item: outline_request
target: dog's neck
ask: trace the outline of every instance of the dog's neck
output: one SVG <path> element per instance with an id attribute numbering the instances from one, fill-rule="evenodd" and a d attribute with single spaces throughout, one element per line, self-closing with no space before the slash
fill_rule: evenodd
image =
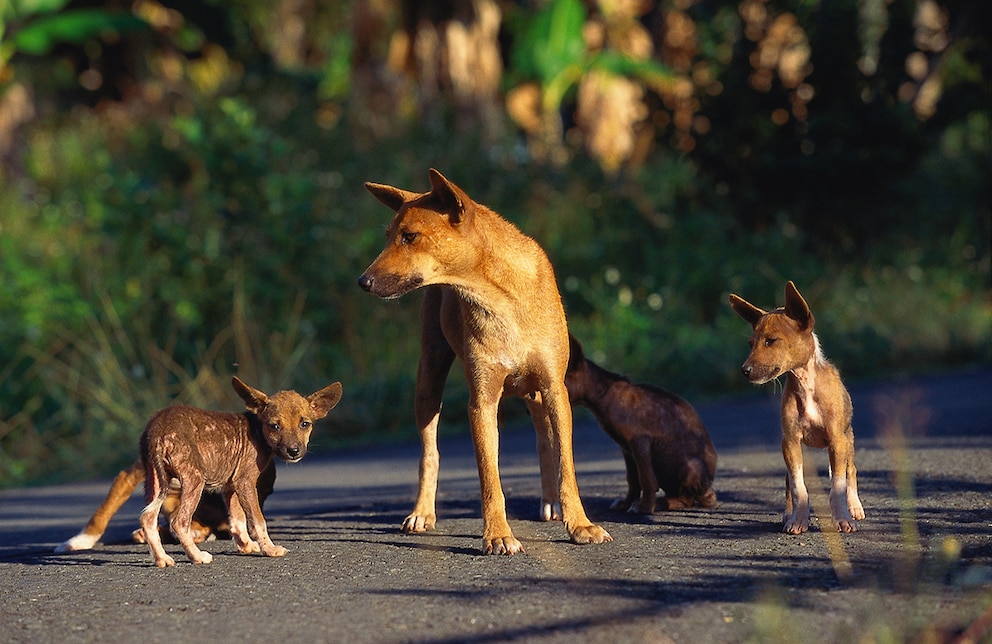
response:
<path id="1" fill-rule="evenodd" d="M 794 368 L 788 372 L 788 378 L 803 413 L 816 421 L 819 417 L 818 409 L 814 399 L 817 383 L 817 376 L 828 363 L 822 352 L 819 341 L 814 332 L 812 336 L 813 346 L 813 352 L 805 364 Z"/>
<path id="2" fill-rule="evenodd" d="M 612 388 L 619 383 L 628 384 L 629 379 L 621 375 L 609 371 L 587 359 L 585 363 L 585 368 L 589 376 L 583 389 L 584 394 L 578 402 L 587 407 L 595 413 L 600 404 L 609 393 Z"/>
<path id="3" fill-rule="evenodd" d="M 250 411 L 245 411 L 242 415 L 246 420 L 248 429 L 247 434 L 250 441 L 254 446 L 259 454 L 272 458 L 274 454 L 274 451 L 265 438 L 261 419 L 254 413 Z"/>

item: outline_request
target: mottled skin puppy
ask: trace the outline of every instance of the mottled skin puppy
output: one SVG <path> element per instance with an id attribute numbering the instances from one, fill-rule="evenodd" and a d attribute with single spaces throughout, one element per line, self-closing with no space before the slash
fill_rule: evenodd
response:
<path id="1" fill-rule="evenodd" d="M 856 532 L 856 521 L 866 517 L 858 494 L 852 422 L 853 410 L 850 395 L 841 380 L 838 370 L 825 358 L 814 330 L 814 318 L 807 304 L 790 280 L 785 286 L 785 306 L 771 311 L 760 309 L 736 295 L 729 295 L 730 305 L 736 313 L 753 327 L 750 343 L 751 351 L 741 371 L 753 384 L 763 384 L 787 374 L 781 405 L 782 449 L 786 467 L 786 505 L 783 521 L 784 532 L 799 535 L 807 531 L 810 519 L 808 491 L 804 481 L 802 445 L 827 449 L 829 454 L 831 485 L 829 500 L 834 527 L 841 532 Z"/>
<path id="2" fill-rule="evenodd" d="M 287 551 L 270 540 L 260 507 L 256 487 L 259 476 L 272 461 L 275 454 L 287 462 L 297 462 L 305 455 L 314 421 L 324 417 L 339 402 L 342 392 L 341 383 L 335 383 L 305 398 L 294 391 L 281 391 L 271 396 L 250 387 L 234 376 L 231 382 L 248 409 L 244 413 L 215 412 L 182 405 L 173 406 L 160 411 L 151 418 L 140 440 L 141 458 L 146 467 L 145 498 L 147 504 L 140 517 L 142 530 L 157 567 L 174 566 L 176 561 L 164 551 L 157 526 L 159 511 L 168 494 L 170 481 L 177 479 L 181 488 L 179 504 L 170 519 L 171 528 L 193 563 L 211 563 L 212 556 L 198 548 L 190 528 L 191 520 L 204 489 L 221 491 L 228 507 L 230 531 L 239 550 L 244 553 L 260 552 L 268 556 L 284 556 Z"/>
<path id="3" fill-rule="evenodd" d="M 717 501 L 711 486 L 715 475 L 717 455 L 707 431 L 694 408 L 683 399 L 660 388 L 645 384 L 634 384 L 623 376 L 607 371 L 585 357 L 581 344 L 570 334 L 570 357 L 565 380 L 571 403 L 588 407 L 609 436 L 620 445 L 625 460 L 628 494 L 614 503 L 610 509 L 639 514 L 652 514 L 660 502 L 660 509 L 677 509 L 695 506 L 712 507 Z M 666 495 L 659 500 L 655 497 L 660 488 Z"/>

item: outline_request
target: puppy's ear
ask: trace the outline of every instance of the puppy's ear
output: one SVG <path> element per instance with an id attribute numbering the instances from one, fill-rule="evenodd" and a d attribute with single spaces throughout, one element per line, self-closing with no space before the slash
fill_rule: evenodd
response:
<path id="1" fill-rule="evenodd" d="M 567 368 L 567 372 L 573 372 L 581 366 L 585 359 L 583 348 L 577 339 L 569 331 L 569 358 Z"/>
<path id="2" fill-rule="evenodd" d="M 794 320 L 798 323 L 801 330 L 812 328 L 814 322 L 814 318 L 806 302 L 792 281 L 787 282 L 785 289 L 785 312 L 788 317 Z"/>
<path id="3" fill-rule="evenodd" d="M 735 294 L 730 294 L 729 299 L 730 306 L 739 316 L 754 327 L 760 318 L 767 313 L 760 308 L 753 305 Z"/>
<path id="4" fill-rule="evenodd" d="M 258 414 L 262 412 L 267 404 L 268 400 L 268 396 L 264 393 L 251 387 L 242 381 L 236 376 L 232 376 L 232 386 L 244 402 L 248 410 L 254 413 Z"/>
<path id="5" fill-rule="evenodd" d="M 474 211 L 474 203 L 463 190 L 443 176 L 438 170 L 431 168 L 429 174 L 432 187 L 431 195 L 439 211 L 448 214 L 450 224 L 457 225 L 468 219 Z"/>
<path id="6" fill-rule="evenodd" d="M 379 184 L 371 182 L 366 182 L 365 186 L 369 192 L 385 205 L 395 212 L 399 210 L 404 204 L 417 198 L 422 195 L 383 184 Z"/>
<path id="7" fill-rule="evenodd" d="M 338 404 L 342 396 L 343 389 L 340 382 L 336 382 L 306 397 L 314 414 L 314 418 L 323 418 L 332 409 Z"/>

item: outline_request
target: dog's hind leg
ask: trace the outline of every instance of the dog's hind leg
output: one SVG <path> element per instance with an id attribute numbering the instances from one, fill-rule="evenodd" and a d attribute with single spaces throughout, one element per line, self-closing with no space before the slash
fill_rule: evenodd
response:
<path id="1" fill-rule="evenodd" d="M 857 520 L 863 520 L 866 515 L 859 497 L 857 483 L 857 470 L 855 464 L 854 435 L 853 430 L 849 428 L 846 434 L 848 443 L 847 482 L 847 501 L 849 510 L 853 518 Z"/>
<path id="2" fill-rule="evenodd" d="M 441 303 L 443 292 L 438 288 L 428 288 L 425 293 L 422 311 L 421 353 L 417 371 L 415 401 L 415 417 L 422 445 L 422 452 L 420 461 L 418 495 L 414 509 L 403 521 L 401 529 L 405 533 L 421 532 L 433 529 L 436 523 L 436 497 L 439 463 L 439 454 L 437 446 L 437 433 L 444 386 L 455 357 L 455 353 L 445 338 L 441 327 Z"/>
<path id="3" fill-rule="evenodd" d="M 140 523 L 144 536 L 144 540 L 148 545 L 157 567 L 161 568 L 175 566 L 175 560 L 164 551 L 158 527 L 158 517 L 160 509 L 167 493 L 169 478 L 158 475 L 152 468 L 147 468 L 146 473 L 147 477 L 145 483 L 145 495 L 146 505 L 140 516 Z M 165 478 L 164 485 L 161 478 Z"/>
<path id="4" fill-rule="evenodd" d="M 561 506 L 559 496 L 557 473 L 558 457 L 551 445 L 551 430 L 543 406 L 539 392 L 535 392 L 532 396 L 525 398 L 529 413 L 536 427 L 537 447 L 542 485 L 542 494 L 539 509 L 539 518 L 544 521 L 561 521 Z"/>
<path id="5" fill-rule="evenodd" d="M 576 478 L 572 448 L 572 416 L 566 388 L 563 379 L 550 384 L 548 390 L 541 392 L 547 421 L 551 429 L 551 440 L 552 448 L 557 456 L 558 486 L 562 510 L 562 519 L 572 541 L 578 544 L 612 542 L 612 538 L 606 530 L 590 521 L 586 515 L 580 499 Z"/>
<path id="6" fill-rule="evenodd" d="M 179 504 L 170 519 L 170 523 L 173 533 L 181 543 L 190 561 L 197 564 L 208 564 L 212 562 L 212 555 L 199 549 L 195 543 L 191 529 L 192 516 L 201 497 L 204 485 L 203 476 L 196 470 L 195 472 L 186 472 L 180 477 L 181 493 Z"/>
<path id="7" fill-rule="evenodd" d="M 143 462 L 139 459 L 132 464 L 129 468 L 120 472 L 115 478 L 104 501 L 95 512 L 81 532 L 58 546 L 54 551 L 58 553 L 91 549 L 99 540 L 105 532 L 110 520 L 133 493 L 136 488 L 145 478 L 145 472 Z"/>

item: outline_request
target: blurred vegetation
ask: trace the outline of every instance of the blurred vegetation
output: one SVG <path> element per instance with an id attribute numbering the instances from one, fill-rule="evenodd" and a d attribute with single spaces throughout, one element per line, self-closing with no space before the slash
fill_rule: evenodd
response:
<path id="1" fill-rule="evenodd" d="M 990 300 L 990 94 L 989 5 L 983 0 L 785 0 L 501 1 L 135 0 L 0 0 L 0 487 L 104 475 L 133 458 L 137 437 L 149 413 L 176 400 L 217 408 L 238 408 L 228 382 L 234 372 L 259 388 L 313 390 L 337 379 L 346 393 L 315 447 L 413 438 L 412 396 L 419 332 L 419 296 L 385 303 L 360 291 L 354 281 L 380 250 L 390 214 L 362 188 L 367 179 L 425 191 L 427 167 L 435 167 L 543 243 L 556 267 L 572 328 L 595 361 L 694 398 L 740 390 L 748 329 L 725 305 L 731 290 L 766 308 L 780 304 L 785 280 L 794 279 L 814 309 L 827 353 L 850 378 L 992 363 L 992 304 Z M 456 432 L 464 423 L 464 379 L 452 373 L 444 426 Z"/>

